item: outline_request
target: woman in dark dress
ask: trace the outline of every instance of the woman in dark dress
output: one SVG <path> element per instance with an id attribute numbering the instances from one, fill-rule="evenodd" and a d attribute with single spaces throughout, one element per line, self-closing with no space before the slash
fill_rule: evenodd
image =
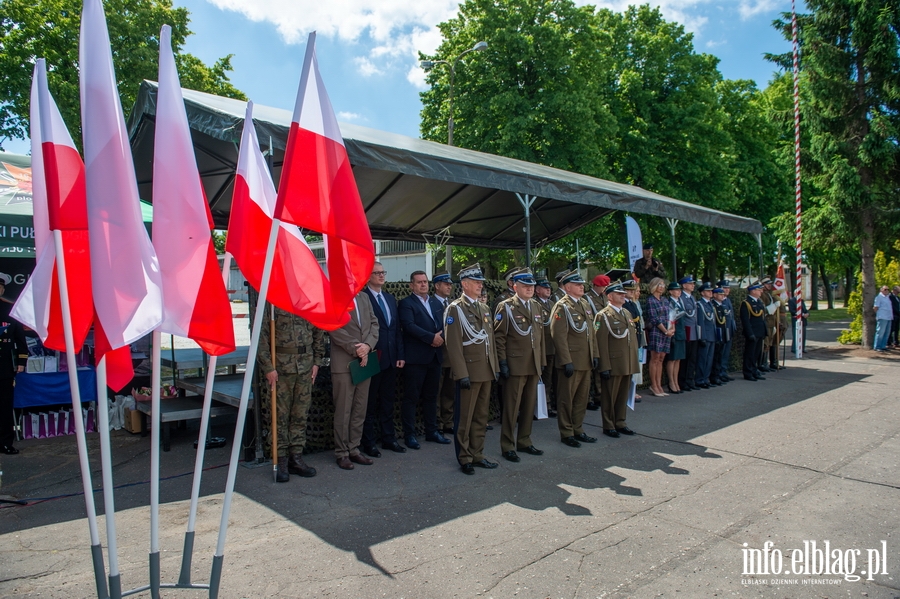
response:
<path id="1" fill-rule="evenodd" d="M 663 391 L 661 382 L 664 359 L 669 350 L 671 338 L 674 334 L 674 327 L 669 319 L 669 308 L 668 301 L 662 297 L 666 289 L 666 281 L 661 278 L 654 278 L 649 285 L 648 309 L 645 319 L 647 327 L 647 347 L 650 352 L 649 370 L 650 378 L 650 389 L 653 396 L 662 397 L 669 395 Z"/>
<path id="2" fill-rule="evenodd" d="M 684 323 L 681 317 L 684 313 L 684 307 L 680 299 L 682 291 L 681 284 L 673 282 L 668 285 L 670 319 L 674 320 L 675 326 L 675 332 L 672 338 L 669 352 L 666 358 L 666 370 L 668 381 L 669 393 L 679 394 L 683 392 L 678 385 L 678 378 L 681 362 L 686 356 L 686 335 Z"/>

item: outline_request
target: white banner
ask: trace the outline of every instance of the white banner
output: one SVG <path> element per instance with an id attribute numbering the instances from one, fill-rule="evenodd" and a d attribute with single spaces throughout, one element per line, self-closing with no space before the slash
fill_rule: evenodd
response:
<path id="1" fill-rule="evenodd" d="M 643 257 L 643 245 L 641 231 L 637 222 L 631 216 L 626 216 L 626 224 L 628 248 L 629 260 L 629 268 L 633 273 L 635 262 Z"/>

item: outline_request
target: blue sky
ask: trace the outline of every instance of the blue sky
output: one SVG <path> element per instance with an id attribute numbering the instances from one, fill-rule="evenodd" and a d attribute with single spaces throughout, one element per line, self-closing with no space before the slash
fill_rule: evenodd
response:
<path id="1" fill-rule="evenodd" d="M 210 64 L 221 56 L 234 53 L 232 82 L 256 103 L 289 109 L 293 108 L 308 31 L 317 30 L 319 66 L 339 120 L 410 136 L 418 136 L 420 103 L 418 95 L 424 84 L 424 74 L 417 66 L 416 51 L 432 52 L 441 41 L 435 25 L 454 14 L 458 3 L 453 0 L 287 0 L 174 0 L 174 5 L 187 7 L 191 14 L 191 35 L 185 49 Z M 763 59 L 764 52 L 779 53 L 790 51 L 790 46 L 769 24 L 783 11 L 790 11 L 789 0 L 663 0 L 649 3 L 660 6 L 667 19 L 680 22 L 694 35 L 695 50 L 718 56 L 720 70 L 727 79 L 753 79 L 762 89 L 771 78 L 775 67 Z M 630 3 L 626 0 L 600 0 L 596 2 L 575 1 L 621 11 Z M 8 151 L 27 153 L 28 143 L 10 143 Z M 806 9 L 800 2 L 798 12 Z"/>

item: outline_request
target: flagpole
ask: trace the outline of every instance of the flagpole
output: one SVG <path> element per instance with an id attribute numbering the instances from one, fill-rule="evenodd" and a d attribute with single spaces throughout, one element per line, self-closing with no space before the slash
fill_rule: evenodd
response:
<path id="1" fill-rule="evenodd" d="M 798 325 L 795 329 L 797 337 L 795 342 L 796 358 L 800 360 L 803 356 L 803 339 L 804 333 L 801 326 L 802 310 L 802 214 L 801 179 L 800 109 L 799 86 L 799 49 L 797 20 L 794 0 L 792 0 L 792 29 L 793 63 L 794 124 L 795 136 L 795 204 L 796 279 L 795 297 L 796 301 L 796 317 Z"/>
<path id="2" fill-rule="evenodd" d="M 160 457 L 159 453 L 160 443 L 160 386 L 161 364 L 160 355 L 161 333 L 158 328 L 152 331 L 152 358 L 151 403 L 151 415 L 150 490 L 150 527 L 149 582 L 152 599 L 159 599 L 160 579 L 159 529 L 159 477 Z"/>
<path id="3" fill-rule="evenodd" d="M 278 431 L 277 412 L 277 380 L 271 387 L 271 449 L 273 464 L 273 480 L 277 483 L 278 455 L 278 444 L 277 435 Z M 273 367 L 275 366 L 276 362 L 275 327 L 275 310 L 274 305 L 271 305 L 270 328 L 270 351 Z"/>
<path id="4" fill-rule="evenodd" d="M 208 362 L 207 372 L 197 449 L 188 522 L 185 535 L 181 570 L 177 586 L 189 588 L 207 588 L 207 585 L 192 585 L 191 580 L 191 568 L 196 518 L 205 451 L 215 374 L 217 365 L 217 356 L 211 355 Z M 232 258 L 230 253 L 226 252 L 223 259 L 222 276 L 227 288 L 229 272 Z"/>
<path id="5" fill-rule="evenodd" d="M 96 380 L 98 408 L 97 413 L 101 447 L 101 458 L 105 516 L 106 521 L 109 561 L 109 592 L 111 599 L 121 599 L 121 583 L 118 560 L 113 478 L 112 473 L 108 407 L 106 396 L 107 379 L 106 372 L 106 357 L 104 356 L 97 365 Z M 70 361 L 69 368 L 73 367 Z"/>
<path id="6" fill-rule="evenodd" d="M 280 219 L 273 218 L 266 252 L 257 308 L 254 315 L 245 373 L 243 382 L 230 462 L 225 491 L 217 545 L 213 560 L 210 579 L 209 592 L 210 599 L 217 599 L 221 577 L 228 523 L 240 452 L 243 429 L 245 422 L 250 390 L 252 384 L 254 367 L 258 352 L 259 338 L 272 269 L 278 234 L 281 223 Z M 260 401 L 257 397 L 257 409 Z"/>
<path id="7" fill-rule="evenodd" d="M 91 477 L 91 472 L 87 451 L 84 421 L 82 415 L 81 400 L 74 346 L 74 338 L 72 325 L 61 230 L 52 230 L 57 264 L 57 278 L 59 287 L 68 372 L 73 410 L 72 416 L 75 420 L 76 436 L 91 542 L 91 551 L 98 599 L 109 599 L 102 548 L 100 543 Z M 107 533 L 109 536 L 109 525 L 107 525 Z M 114 573 L 111 568 L 110 577 Z"/>

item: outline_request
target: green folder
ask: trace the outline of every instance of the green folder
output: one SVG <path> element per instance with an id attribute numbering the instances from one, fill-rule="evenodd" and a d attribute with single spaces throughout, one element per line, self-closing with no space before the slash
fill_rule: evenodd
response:
<path id="1" fill-rule="evenodd" d="M 351 376 L 351 381 L 355 386 L 375 375 L 380 373 L 381 369 L 376 350 L 372 351 L 368 356 L 368 360 L 365 367 L 361 366 L 360 359 L 351 360 L 348 364 Z"/>

